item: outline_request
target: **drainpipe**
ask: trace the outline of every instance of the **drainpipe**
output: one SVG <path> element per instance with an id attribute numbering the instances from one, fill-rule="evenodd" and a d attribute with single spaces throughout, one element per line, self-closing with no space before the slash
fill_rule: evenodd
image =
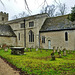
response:
<path id="1" fill-rule="evenodd" d="M 25 18 L 24 20 L 24 49 L 26 46 L 26 33 L 25 22 Z"/>
<path id="2" fill-rule="evenodd" d="M 40 47 L 40 31 L 39 33 L 39 49 Z"/>

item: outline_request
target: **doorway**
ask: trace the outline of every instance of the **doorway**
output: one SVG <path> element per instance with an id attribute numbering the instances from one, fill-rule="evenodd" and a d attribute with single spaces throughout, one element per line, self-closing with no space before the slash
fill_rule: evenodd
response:
<path id="1" fill-rule="evenodd" d="M 48 40 L 48 48 L 51 49 L 51 40 Z"/>

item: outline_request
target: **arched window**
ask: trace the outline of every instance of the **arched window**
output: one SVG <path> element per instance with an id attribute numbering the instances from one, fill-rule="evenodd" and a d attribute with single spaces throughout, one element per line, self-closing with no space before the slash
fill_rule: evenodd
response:
<path id="1" fill-rule="evenodd" d="M 68 41 L 68 32 L 65 32 L 65 41 Z"/>
<path id="2" fill-rule="evenodd" d="M 34 34 L 30 29 L 29 34 L 29 42 L 34 42 Z"/>

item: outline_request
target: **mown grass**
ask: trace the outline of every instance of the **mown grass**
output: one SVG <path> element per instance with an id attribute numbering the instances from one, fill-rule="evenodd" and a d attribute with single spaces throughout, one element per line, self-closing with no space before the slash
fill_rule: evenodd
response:
<path id="1" fill-rule="evenodd" d="M 56 60 L 54 61 L 51 60 L 51 56 L 52 50 L 47 50 L 49 51 L 44 50 L 43 49 L 41 53 L 40 50 L 36 51 L 35 50 L 34 48 L 31 53 L 30 51 L 28 52 L 24 52 L 27 54 L 25 55 L 11 55 L 11 50 L 8 50 L 8 52 L 3 51 L 5 50 L 0 50 L 0 56 L 1 56 L 6 59 L 6 60 L 14 65 L 18 68 L 21 68 L 21 70 L 27 72 L 27 74 L 33 75 L 31 74 L 38 75 L 75 75 L 75 51 L 71 53 L 68 54 L 67 52 L 67 56 L 63 56 L 63 51 L 62 54 L 62 58 L 58 58 L 58 53 L 55 53 Z"/>

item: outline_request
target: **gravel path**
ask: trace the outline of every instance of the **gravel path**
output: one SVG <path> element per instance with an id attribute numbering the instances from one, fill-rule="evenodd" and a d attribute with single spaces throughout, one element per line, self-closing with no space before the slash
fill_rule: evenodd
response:
<path id="1" fill-rule="evenodd" d="M 5 62 L 0 58 L 0 75 L 20 75 L 19 72 L 20 71 L 17 71 L 12 68 Z"/>

